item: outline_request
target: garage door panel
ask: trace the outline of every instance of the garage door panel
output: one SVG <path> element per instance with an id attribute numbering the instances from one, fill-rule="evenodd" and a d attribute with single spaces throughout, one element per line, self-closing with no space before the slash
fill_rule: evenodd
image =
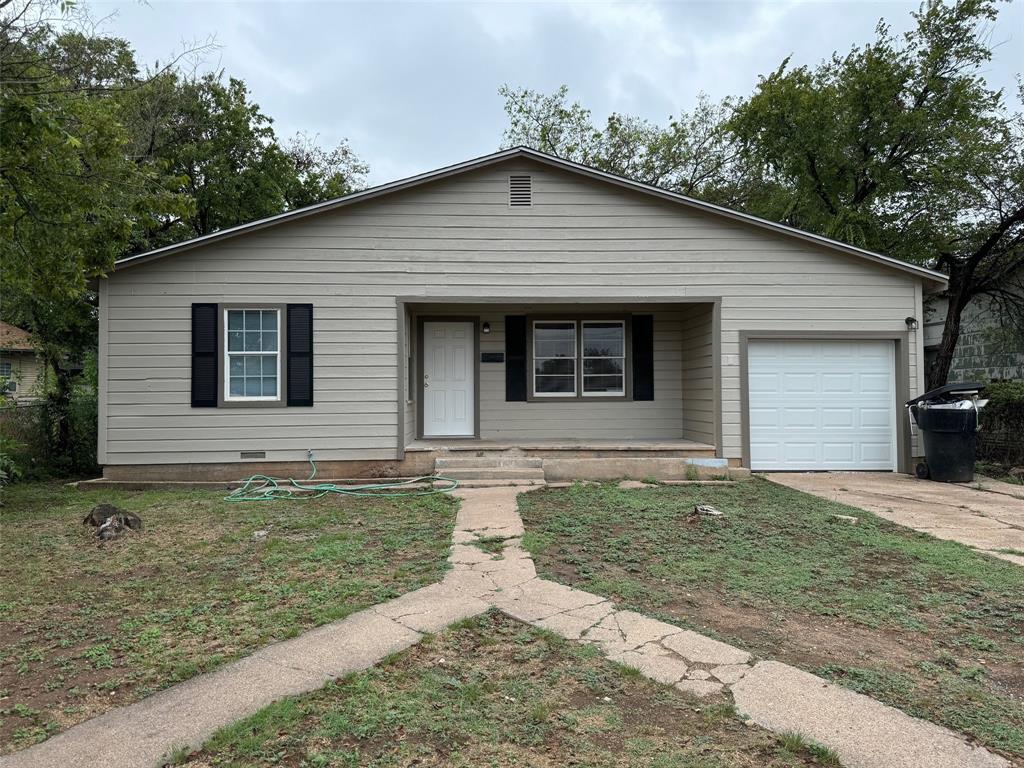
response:
<path id="1" fill-rule="evenodd" d="M 888 409 L 864 407 L 859 410 L 861 428 L 878 428 L 884 430 L 888 435 L 892 428 L 892 411 Z"/>
<path id="2" fill-rule="evenodd" d="M 787 373 L 782 376 L 782 384 L 784 391 L 789 393 L 810 394 L 814 394 L 818 392 L 819 385 L 818 378 L 814 373 Z"/>
<path id="3" fill-rule="evenodd" d="M 894 344 L 889 341 L 852 341 L 752 340 L 748 346 L 748 387 L 751 463 L 753 469 L 840 469 L 895 470 L 895 375 Z"/>
<path id="4" fill-rule="evenodd" d="M 823 428 L 830 429 L 851 429 L 855 427 L 854 414 L 854 409 L 847 407 L 830 407 L 821 409 L 822 415 L 821 424 Z"/>
<path id="5" fill-rule="evenodd" d="M 823 461 L 833 463 L 846 463 L 851 464 L 857 460 L 857 446 L 849 442 L 840 442 L 836 443 L 822 443 L 822 457 Z"/>
<path id="6" fill-rule="evenodd" d="M 780 425 L 780 412 L 778 408 L 752 408 L 750 411 L 750 422 L 751 426 L 761 427 L 778 428 Z"/>
<path id="7" fill-rule="evenodd" d="M 861 443 L 861 460 L 865 462 L 874 462 L 891 464 L 894 463 L 894 458 L 891 444 L 887 442 L 880 442 L 876 443 Z"/>
<path id="8" fill-rule="evenodd" d="M 854 391 L 856 378 L 853 374 L 845 373 L 847 374 L 820 374 L 823 394 L 836 394 L 847 395 Z"/>

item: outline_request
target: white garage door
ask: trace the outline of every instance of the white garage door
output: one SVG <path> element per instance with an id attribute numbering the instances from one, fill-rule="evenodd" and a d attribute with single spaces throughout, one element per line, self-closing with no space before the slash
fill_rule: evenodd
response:
<path id="1" fill-rule="evenodd" d="M 834 341 L 750 340 L 748 347 L 748 380 L 751 468 L 757 470 L 896 470 L 895 366 L 894 346 L 892 341 Z"/>

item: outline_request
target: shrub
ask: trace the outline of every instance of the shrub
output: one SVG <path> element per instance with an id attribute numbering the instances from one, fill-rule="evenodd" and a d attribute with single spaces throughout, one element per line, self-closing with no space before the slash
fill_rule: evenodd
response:
<path id="1" fill-rule="evenodd" d="M 982 429 L 978 437 L 978 454 L 979 458 L 1009 466 L 1024 463 L 1024 390 L 1024 381 L 991 382 L 985 389 L 982 395 L 990 400 L 980 413 Z"/>

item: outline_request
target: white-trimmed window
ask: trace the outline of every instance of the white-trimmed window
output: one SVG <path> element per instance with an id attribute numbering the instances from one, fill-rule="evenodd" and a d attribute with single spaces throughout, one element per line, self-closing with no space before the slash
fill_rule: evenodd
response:
<path id="1" fill-rule="evenodd" d="M 280 355 L 281 317 L 280 309 L 248 308 L 224 308 L 225 353 L 224 376 L 224 401 L 229 402 L 260 401 L 280 400 L 281 359 Z"/>
<path id="2" fill-rule="evenodd" d="M 533 331 L 534 397 L 576 397 L 577 327 L 575 321 L 533 321 Z"/>
<path id="3" fill-rule="evenodd" d="M 621 397 L 625 395 L 625 359 L 626 355 L 625 326 L 624 321 L 614 321 L 584 320 L 581 325 L 582 396 L 606 396 Z"/>

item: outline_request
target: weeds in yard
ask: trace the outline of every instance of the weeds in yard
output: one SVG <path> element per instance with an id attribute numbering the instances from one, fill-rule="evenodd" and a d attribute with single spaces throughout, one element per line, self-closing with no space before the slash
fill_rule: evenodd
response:
<path id="1" fill-rule="evenodd" d="M 698 701 L 641 677 L 634 677 L 584 647 L 525 627 L 494 613 L 463 622 L 399 655 L 391 664 L 348 676 L 313 694 L 279 702 L 215 735 L 192 759 L 195 765 L 243 765 L 255 768 L 280 765 L 372 765 L 378 768 L 412 765 L 457 766 L 579 765 L 624 768 L 665 768 L 672 766 L 751 768 L 791 768 L 827 765 L 806 751 L 794 754 L 781 746 L 773 734 L 742 724 L 727 701 Z"/>
<path id="2" fill-rule="evenodd" d="M 623 606 L 714 636 L 765 657 L 784 660 L 972 737 L 987 746 L 1017 758 L 1024 757 L 1024 681 L 1018 671 L 1024 649 L 1024 569 L 992 559 L 954 542 L 941 541 L 890 523 L 870 513 L 755 479 L 728 486 L 663 486 L 638 493 L 609 484 L 537 491 L 519 497 L 527 532 L 522 543 L 534 555 L 541 576 L 610 597 Z M 698 503 L 709 503 L 726 513 L 722 520 L 695 519 L 687 514 Z M 858 525 L 834 525 L 834 514 L 857 515 Z"/>
<path id="3" fill-rule="evenodd" d="M 10 630 L 0 651 L 0 669 L 18 700 L 41 711 L 31 731 L 11 717 L 0 722 L 0 742 L 7 751 L 49 735 L 58 720 L 63 727 L 212 668 L 260 647 L 438 580 L 443 574 L 456 503 L 444 495 L 405 500 L 345 499 L 230 506 L 214 493 L 79 491 L 54 484 L 18 484 L 7 489 L 0 517 L 0 578 L 6 586 L 2 614 Z M 99 500 L 113 503 L 144 517 L 145 532 L 99 547 L 80 522 Z M 269 531 L 265 537 L 253 537 L 256 530 Z"/>

